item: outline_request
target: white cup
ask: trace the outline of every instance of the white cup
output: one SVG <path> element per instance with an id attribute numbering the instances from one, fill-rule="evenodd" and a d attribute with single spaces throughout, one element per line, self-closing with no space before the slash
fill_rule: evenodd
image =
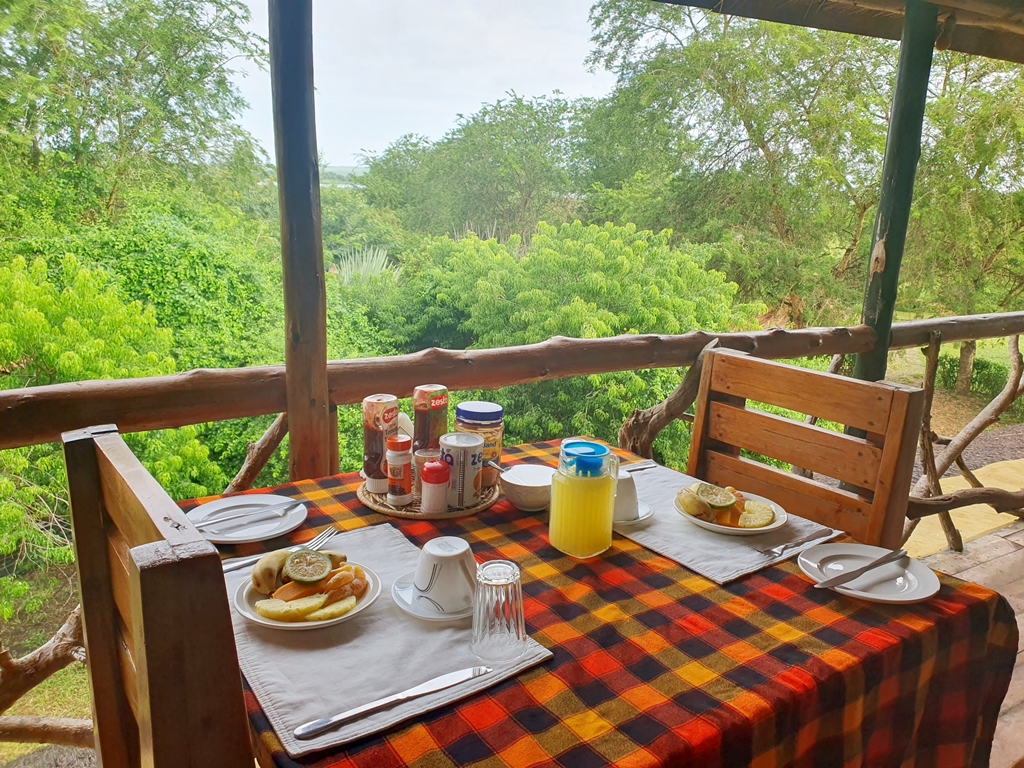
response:
<path id="1" fill-rule="evenodd" d="M 456 613 L 472 607 L 477 579 L 477 565 L 469 544 L 459 537 L 443 536 L 429 541 L 421 550 L 413 580 L 414 598 L 420 608 L 443 614 Z"/>
<path id="2" fill-rule="evenodd" d="M 637 520 L 639 516 L 639 503 L 632 473 L 620 469 L 617 483 L 613 518 L 615 522 L 629 522 Z"/>

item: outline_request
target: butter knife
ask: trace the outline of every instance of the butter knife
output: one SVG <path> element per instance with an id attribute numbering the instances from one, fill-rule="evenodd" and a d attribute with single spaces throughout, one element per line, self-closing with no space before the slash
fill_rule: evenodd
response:
<path id="1" fill-rule="evenodd" d="M 829 588 L 837 586 L 853 581 L 869 571 L 881 566 L 895 561 L 907 556 L 907 550 L 900 550 L 895 552 L 889 552 L 879 557 L 863 566 L 819 582 L 814 586 L 817 588 Z"/>
<path id="2" fill-rule="evenodd" d="M 295 739 L 308 740 L 337 727 L 348 721 L 364 716 L 393 705 L 448 688 L 491 672 L 493 668 L 485 666 L 474 666 L 436 677 L 420 685 L 407 690 L 331 716 L 303 724 L 294 730 Z"/>

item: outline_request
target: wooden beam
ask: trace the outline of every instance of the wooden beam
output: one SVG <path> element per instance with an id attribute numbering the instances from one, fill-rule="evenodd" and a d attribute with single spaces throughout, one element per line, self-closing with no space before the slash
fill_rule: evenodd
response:
<path id="1" fill-rule="evenodd" d="M 923 119 L 937 24 L 937 7 L 919 0 L 907 0 L 895 88 L 883 164 L 881 188 L 869 258 L 868 277 L 862 313 L 862 322 L 875 330 L 880 341 L 872 350 L 858 355 L 854 376 L 862 380 L 877 381 L 885 377 L 892 319 L 896 301 L 899 276 L 912 200 L 915 175 L 920 154 Z"/>
<path id="2" fill-rule="evenodd" d="M 0 742 L 39 743 L 88 748 L 94 747 L 93 724 L 91 720 L 43 717 L 11 716 L 0 718 Z"/>
<path id="3" fill-rule="evenodd" d="M 987 504 L 997 512 L 1015 513 L 1024 506 L 1024 490 L 1010 491 L 998 488 L 985 487 L 960 490 L 944 495 L 927 498 L 911 496 L 908 503 L 907 517 L 912 520 L 943 512 L 977 504 Z"/>
<path id="4" fill-rule="evenodd" d="M 269 0 L 269 43 L 280 215 L 285 315 L 286 394 L 290 436 L 289 468 L 292 479 L 319 477 L 329 474 L 331 459 L 329 406 L 326 366 L 326 296 L 320 213 L 319 175 L 315 120 L 312 45 L 312 0 Z"/>
<path id="5" fill-rule="evenodd" d="M 331 401 L 336 404 L 358 404 L 366 395 L 382 391 L 405 397 L 424 381 L 443 381 L 451 390 L 486 389 L 604 372 L 689 366 L 711 338 L 717 338 L 722 346 L 776 359 L 865 351 L 875 342 L 873 332 L 865 326 L 714 334 L 699 331 L 675 336 L 634 335 L 594 339 L 555 338 L 538 344 L 483 350 L 448 350 L 430 349 L 407 355 L 330 362 L 327 366 Z M 179 427 L 183 425 L 277 413 L 285 410 L 285 372 L 283 366 L 241 369 L 201 370 L 167 376 L 119 380 L 98 380 L 0 391 L 0 449 L 58 441 L 62 432 L 102 423 L 116 423 L 121 433 Z"/>
<path id="6" fill-rule="evenodd" d="M 776 0 L 658 0 L 672 4 L 694 7 L 708 11 L 805 27 L 894 40 L 901 40 L 903 25 L 903 12 L 887 12 L 879 9 L 884 4 L 878 0 L 845 0 L 841 3 L 830 0 L 805 0 L 801 2 Z M 1020 17 L 1001 13 L 988 13 L 988 3 L 976 3 L 971 0 L 948 0 L 941 5 L 946 9 L 967 8 L 978 14 L 986 14 L 991 17 L 990 28 L 958 23 L 952 33 L 949 48 L 954 51 L 1020 63 L 1024 63 L 1024 42 L 1021 35 L 1008 30 L 1015 29 Z M 980 24 L 983 20 L 968 17 L 969 21 Z"/>
<path id="7" fill-rule="evenodd" d="M 697 332 L 675 336 L 637 335 L 588 340 L 559 338 L 538 344 L 486 350 L 451 351 L 431 349 L 409 355 L 328 362 L 330 402 L 339 404 L 359 403 L 364 395 L 379 391 L 393 391 L 406 397 L 417 383 L 441 380 L 452 390 L 485 389 L 603 372 L 689 366 L 706 343 L 716 337 L 723 347 L 753 352 L 764 358 L 782 359 L 824 354 L 855 354 L 870 348 L 875 336 L 865 325 L 850 328 L 775 330 L 747 333 L 712 334 Z M 57 441 L 63 432 L 104 423 L 116 423 L 121 432 L 132 432 L 277 413 L 286 411 L 285 372 L 283 365 L 235 369 L 201 369 L 168 376 L 115 380 L 98 380 L 0 391 L 0 450 Z M 972 338 L 998 338 L 1024 333 L 1024 312 L 909 321 L 893 324 L 891 350 L 927 346 L 930 330 L 941 331 L 944 343 Z"/>
<path id="8" fill-rule="evenodd" d="M 893 324 L 889 349 L 904 349 L 928 346 L 931 332 L 935 331 L 941 334 L 943 344 L 968 340 L 988 338 L 1001 338 L 1024 334 L 1024 312 L 973 315 L 908 321 Z"/>

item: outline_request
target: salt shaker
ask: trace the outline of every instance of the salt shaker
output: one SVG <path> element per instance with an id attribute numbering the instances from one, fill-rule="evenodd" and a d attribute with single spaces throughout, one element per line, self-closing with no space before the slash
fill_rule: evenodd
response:
<path id="1" fill-rule="evenodd" d="M 425 463 L 422 470 L 422 478 L 421 482 L 422 492 L 420 507 L 421 513 L 443 513 L 447 511 L 447 498 L 450 475 L 449 465 L 439 460 L 433 460 Z"/>

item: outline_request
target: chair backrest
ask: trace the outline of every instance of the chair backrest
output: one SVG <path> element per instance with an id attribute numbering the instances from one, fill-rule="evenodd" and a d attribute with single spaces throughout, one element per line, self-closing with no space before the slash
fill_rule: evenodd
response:
<path id="1" fill-rule="evenodd" d="M 734 350 L 716 349 L 705 353 L 688 463 L 688 474 L 722 486 L 729 485 L 771 498 L 792 513 L 844 531 L 860 542 L 894 548 L 900 545 L 924 401 L 924 391 L 886 382 L 868 382 L 755 358 Z M 757 403 L 776 406 L 861 431 L 854 434 L 840 433 L 757 409 Z M 784 462 L 841 481 L 839 488 L 741 456 L 740 449 Z"/>
<path id="2" fill-rule="evenodd" d="M 225 584 L 216 549 L 200 535 L 157 482 L 137 460 L 114 427 L 108 425 L 63 434 L 92 698 L 97 755 L 103 768 L 242 768 L 252 768 L 253 758 Z"/>

